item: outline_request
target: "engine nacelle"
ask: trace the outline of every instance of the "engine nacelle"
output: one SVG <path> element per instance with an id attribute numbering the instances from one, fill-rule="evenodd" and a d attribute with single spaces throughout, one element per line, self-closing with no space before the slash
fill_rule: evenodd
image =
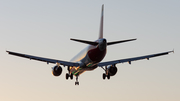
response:
<path id="1" fill-rule="evenodd" d="M 118 70 L 116 66 L 111 66 L 113 65 L 107 67 L 108 71 L 108 73 L 111 75 L 109 76 L 113 76 L 117 73 L 117 69 Z"/>
<path id="2" fill-rule="evenodd" d="M 62 67 L 60 66 L 58 67 L 57 65 L 53 67 L 52 70 L 52 74 L 55 76 L 60 76 L 62 72 Z"/>

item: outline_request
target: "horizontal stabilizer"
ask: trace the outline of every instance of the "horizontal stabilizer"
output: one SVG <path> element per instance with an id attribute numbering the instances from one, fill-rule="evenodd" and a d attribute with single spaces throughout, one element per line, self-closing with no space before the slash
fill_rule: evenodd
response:
<path id="1" fill-rule="evenodd" d="M 77 41 L 78 42 L 85 43 L 90 45 L 94 45 L 95 46 L 99 44 L 96 42 L 88 41 L 84 40 L 74 39 L 71 38 L 70 40 Z"/>
<path id="2" fill-rule="evenodd" d="M 135 39 L 130 39 L 128 40 L 124 40 L 111 42 L 108 42 L 107 45 L 111 45 L 121 43 L 131 41 L 137 40 Z"/>

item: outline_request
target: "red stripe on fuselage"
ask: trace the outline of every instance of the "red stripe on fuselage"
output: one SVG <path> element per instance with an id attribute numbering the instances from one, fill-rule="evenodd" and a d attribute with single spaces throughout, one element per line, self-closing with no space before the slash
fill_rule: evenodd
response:
<path id="1" fill-rule="evenodd" d="M 88 51 L 88 55 L 92 62 L 93 61 L 95 63 L 97 63 L 101 61 L 102 61 L 106 54 L 106 49 L 105 49 L 101 51 L 99 48 L 100 47 L 97 47 Z"/>

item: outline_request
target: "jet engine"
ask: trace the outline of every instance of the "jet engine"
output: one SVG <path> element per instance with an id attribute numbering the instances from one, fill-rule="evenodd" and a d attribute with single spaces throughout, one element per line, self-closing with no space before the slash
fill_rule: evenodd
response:
<path id="1" fill-rule="evenodd" d="M 52 70 L 52 74 L 55 76 L 60 76 L 62 72 L 62 67 L 61 66 L 57 66 L 57 65 L 53 67 Z"/>
<path id="2" fill-rule="evenodd" d="M 107 67 L 108 73 L 111 75 L 109 76 L 114 76 L 117 72 L 117 68 L 114 64 L 114 66 L 112 65 Z"/>

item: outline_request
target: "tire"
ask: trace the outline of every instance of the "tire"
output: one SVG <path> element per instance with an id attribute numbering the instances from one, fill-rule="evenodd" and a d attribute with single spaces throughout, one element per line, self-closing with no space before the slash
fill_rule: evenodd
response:
<path id="1" fill-rule="evenodd" d="M 75 85 L 79 85 L 79 82 L 75 82 Z"/>
<path id="2" fill-rule="evenodd" d="M 66 72 L 66 80 L 68 80 L 69 76 L 68 72 L 67 74 Z"/>
<path id="3" fill-rule="evenodd" d="M 70 77 L 71 81 L 73 78 L 73 74 L 71 72 Z"/>
<path id="4" fill-rule="evenodd" d="M 106 76 L 106 74 L 104 72 L 102 78 L 103 76 L 103 80 L 105 80 Z"/>
<path id="5" fill-rule="evenodd" d="M 107 79 L 110 79 L 110 74 L 108 72 Z"/>

